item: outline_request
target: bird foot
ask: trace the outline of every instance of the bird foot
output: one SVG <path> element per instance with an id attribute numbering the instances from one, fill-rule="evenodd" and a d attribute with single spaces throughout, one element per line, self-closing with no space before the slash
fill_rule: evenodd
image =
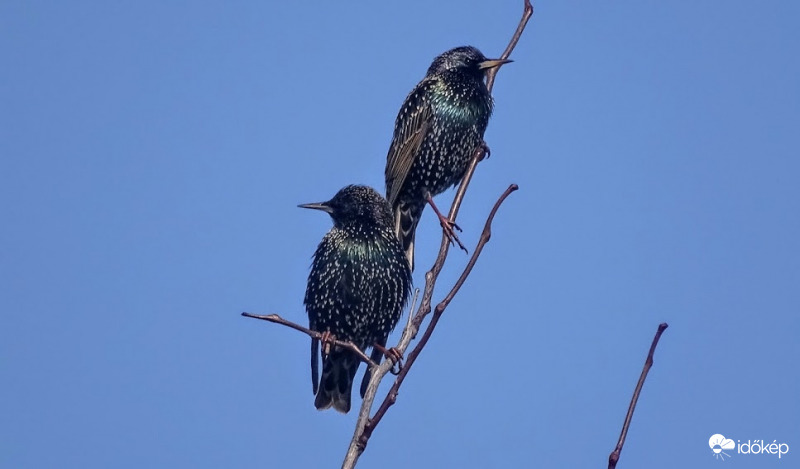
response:
<path id="1" fill-rule="evenodd" d="M 462 232 L 462 229 L 454 222 L 440 215 L 440 224 L 445 234 L 448 238 L 451 245 L 458 245 L 460 249 L 461 249 L 468 253 L 468 251 L 460 240 L 455 232 L 455 230 Z"/>
<path id="2" fill-rule="evenodd" d="M 491 156 L 491 151 L 488 145 L 484 140 L 480 145 L 480 147 L 482 150 L 483 155 L 480 160 L 487 159 Z"/>
<path id="3" fill-rule="evenodd" d="M 432 208 L 439 219 L 441 226 L 451 245 L 457 245 L 468 254 L 468 251 L 456 234 L 455 230 L 461 232 L 462 230 L 456 223 L 443 215 L 435 204 L 430 194 L 429 193 L 426 197 L 428 203 Z"/>
<path id="4" fill-rule="evenodd" d="M 397 348 L 393 347 L 387 349 L 379 344 L 375 342 L 374 347 L 386 356 L 393 364 L 393 366 L 390 372 L 395 375 L 399 374 L 399 373 L 403 366 L 402 359 L 403 361 L 403 354 Z M 395 371 L 395 365 L 397 365 L 397 369 Z"/>
<path id="5" fill-rule="evenodd" d="M 326 330 L 326 331 L 320 333 L 319 339 L 322 345 L 322 350 L 323 356 L 329 355 L 331 351 L 331 347 L 335 344 L 336 338 L 331 332 Z"/>

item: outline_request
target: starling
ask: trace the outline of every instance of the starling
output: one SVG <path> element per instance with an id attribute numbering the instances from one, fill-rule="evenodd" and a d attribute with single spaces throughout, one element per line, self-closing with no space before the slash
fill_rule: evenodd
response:
<path id="1" fill-rule="evenodd" d="M 403 250 L 395 234 L 391 207 L 381 195 L 370 187 L 351 185 L 342 189 L 328 202 L 299 205 L 300 207 L 321 210 L 330 213 L 334 226 L 324 237 L 315 252 L 304 301 L 309 318 L 309 328 L 317 332 L 328 333 L 339 340 L 352 342 L 363 351 L 377 343 L 383 349 L 390 333 L 397 323 L 410 293 L 411 285 L 411 271 Z M 311 364 L 313 391 L 316 396 L 315 407 L 321 411 L 330 407 L 347 414 L 351 406 L 351 388 L 360 360 L 353 352 L 334 346 L 327 355 L 323 349 L 322 377 L 318 382 L 318 353 L 319 341 L 314 339 L 311 345 Z M 372 353 L 372 361 L 379 362 L 383 353 L 375 346 Z M 361 389 L 362 398 L 369 378 L 368 371 Z"/>
<path id="2" fill-rule="evenodd" d="M 432 198 L 458 183 L 462 178 L 476 149 L 485 145 L 483 138 L 493 106 L 493 101 L 484 81 L 487 70 L 511 61 L 506 59 L 487 59 L 476 47 L 464 46 L 449 50 L 434 59 L 425 76 L 405 99 L 396 119 L 393 138 L 387 157 L 385 176 L 387 198 L 393 209 L 395 230 L 412 268 L 415 230 L 426 203 L 430 203 L 446 231 L 454 238 L 450 222 L 436 208 Z"/>

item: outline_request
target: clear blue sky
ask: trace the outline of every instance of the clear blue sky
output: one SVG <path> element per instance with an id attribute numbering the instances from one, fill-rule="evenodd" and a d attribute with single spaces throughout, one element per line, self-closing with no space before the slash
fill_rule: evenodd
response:
<path id="1" fill-rule="evenodd" d="M 3 2 L 0 6 L 0 312 L 0 466 L 9 468 L 274 467 L 339 467 L 356 416 L 314 410 L 305 335 L 239 316 L 240 311 L 275 313 L 305 323 L 302 301 L 311 254 L 331 223 L 327 217 L 295 208 L 298 203 L 326 200 L 347 183 L 365 183 L 382 189 L 384 164 L 396 111 L 436 54 L 456 45 L 473 44 L 489 56 L 499 56 L 519 19 L 521 0 L 413 2 Z M 487 212 L 509 182 L 520 186 L 496 218 L 493 238 L 361 460 L 363 467 L 605 467 L 653 334 L 661 321 L 669 322 L 636 413 L 620 468 L 796 467 L 800 443 L 800 161 L 800 5 L 796 2 L 540 2 L 521 43 L 495 85 L 496 110 L 486 135 L 493 157 L 480 165 L 459 219 L 465 243 L 473 247 Z M 726 462 L 715 461 L 707 442 L 715 432 L 739 440 L 760 439 L 789 443 L 791 452 L 783 458 L 735 454 Z M 418 235 L 416 285 L 420 286 L 440 240 L 437 222 L 427 210 Z M 450 286 L 468 258 L 455 251 L 440 281 Z"/>

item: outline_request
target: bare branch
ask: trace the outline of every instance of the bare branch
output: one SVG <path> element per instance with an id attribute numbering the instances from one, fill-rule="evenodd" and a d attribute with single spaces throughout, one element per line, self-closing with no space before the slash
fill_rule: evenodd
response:
<path id="1" fill-rule="evenodd" d="M 517 184 L 511 184 L 496 202 L 488 217 L 476 248 L 461 275 L 446 297 L 436 307 L 431 321 L 420 340 L 407 357 L 405 365 L 398 375 L 387 397 L 366 426 L 363 437 L 368 440 L 372 432 L 390 406 L 395 402 L 397 393 L 411 367 L 427 343 L 444 311 L 470 274 L 485 245 L 491 237 L 491 225 L 495 215 L 500 206 L 510 194 L 518 189 Z"/>
<path id="2" fill-rule="evenodd" d="M 382 377 L 392 368 L 389 361 L 383 363 L 373 373 L 363 400 L 354 435 L 342 466 L 344 468 L 353 468 L 364 449 L 376 426 L 381 420 L 390 406 L 394 404 L 400 387 L 411 368 L 432 334 L 439 319 L 447 306 L 458 291 L 472 270 L 485 245 L 491 239 L 491 224 L 500 206 L 510 194 L 518 189 L 517 184 L 511 184 L 496 202 L 488 217 L 477 245 L 470 259 L 461 275 L 445 299 L 437 305 L 433 317 L 420 340 L 408 356 L 385 399 L 373 417 L 369 419 L 369 413 Z M 413 319 L 404 330 L 400 342 L 396 348 L 404 352 L 419 330 L 419 325 L 417 321 L 423 308 L 427 301 L 427 310 L 430 311 L 430 299 L 432 295 L 432 287 L 428 294 L 430 281 L 426 285 L 423 301 Z M 413 312 L 413 307 L 409 313 L 410 317 Z M 427 272 L 426 277 L 430 276 L 431 272 Z"/>
<path id="3" fill-rule="evenodd" d="M 641 374 L 633 394 L 625 419 L 619 439 L 615 448 L 609 456 L 609 461 L 608 468 L 613 469 L 615 468 L 620 456 L 638 399 L 648 373 L 653 364 L 653 356 L 658 343 L 661 336 L 668 326 L 668 323 L 661 323 L 658 327 L 657 331 L 654 337 Z"/>
<path id="4" fill-rule="evenodd" d="M 264 315 L 260 315 L 244 312 L 240 315 L 247 317 L 258 319 L 286 326 L 303 333 L 316 340 L 323 338 L 321 333 L 311 330 L 283 318 L 276 314 Z M 350 341 L 332 340 L 333 345 L 352 351 L 356 355 L 369 366 L 373 368 L 379 366 L 374 362 L 358 347 Z"/>
<path id="5" fill-rule="evenodd" d="M 501 59 L 508 59 L 515 48 L 524 31 L 528 21 L 533 16 L 534 9 L 529 0 L 524 0 L 524 8 L 522 17 L 518 25 L 516 30 L 500 58 Z M 490 93 L 492 90 L 494 81 L 499 68 L 497 67 L 489 70 L 487 74 L 487 87 Z"/>

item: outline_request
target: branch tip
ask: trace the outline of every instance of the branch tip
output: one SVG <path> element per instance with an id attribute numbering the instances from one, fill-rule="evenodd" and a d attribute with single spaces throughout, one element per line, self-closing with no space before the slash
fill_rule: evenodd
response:
<path id="1" fill-rule="evenodd" d="M 609 460 L 608 469 L 615 469 L 625 442 L 627 434 L 638 399 L 643 386 L 649 371 L 653 363 L 653 356 L 661 336 L 668 326 L 668 323 L 661 323 L 658 327 L 652 342 L 639 379 L 636 386 L 627 412 L 619 439 L 615 448 L 609 456 Z"/>

